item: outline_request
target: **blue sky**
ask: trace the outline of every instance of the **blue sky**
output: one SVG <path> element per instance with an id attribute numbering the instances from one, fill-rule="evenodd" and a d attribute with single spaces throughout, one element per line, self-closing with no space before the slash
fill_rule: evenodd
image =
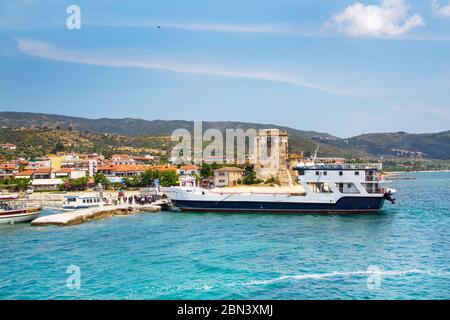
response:
<path id="1" fill-rule="evenodd" d="M 127 1 L 105 1 L 3 0 L 0 4 L 0 110 L 54 113 L 93 118 L 107 117 L 114 118 L 131 117 L 149 119 L 226 120 L 279 124 L 306 130 L 316 130 L 347 137 L 363 133 L 391 131 L 436 132 L 450 129 L 450 0 L 385 0 L 335 1 L 291 0 L 237 1 L 233 0 Z M 77 4 L 81 10 L 81 30 L 69 30 L 66 26 L 67 6 Z"/>

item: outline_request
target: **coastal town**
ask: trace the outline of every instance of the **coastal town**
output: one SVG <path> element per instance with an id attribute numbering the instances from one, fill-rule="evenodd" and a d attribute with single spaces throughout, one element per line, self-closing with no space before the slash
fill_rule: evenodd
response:
<path id="1" fill-rule="evenodd" d="M 249 140 L 248 146 L 242 143 L 235 148 L 242 152 L 235 155 L 234 146 L 226 150 L 233 150 L 231 156 L 222 152 L 212 154 L 203 150 L 193 152 L 173 147 L 170 156 L 143 152 L 111 153 L 107 155 L 97 152 L 74 152 L 62 151 L 28 158 L 11 156 L 19 147 L 12 143 L 2 144 L 2 149 L 8 150 L 10 157 L 0 162 L 0 192 L 7 195 L 2 204 L 7 207 L 8 193 L 14 192 L 27 199 L 27 207 L 32 209 L 31 214 L 27 209 L 23 212 L 33 218 L 41 208 L 76 211 L 51 217 L 42 217 L 33 221 L 31 225 L 70 225 L 106 216 L 127 214 L 131 212 L 144 211 L 149 212 L 173 209 L 192 212 L 202 211 L 237 212 L 259 211 L 264 212 L 319 212 L 327 213 L 379 211 L 385 200 L 395 203 L 393 196 L 396 190 L 383 185 L 382 161 L 365 159 L 361 160 L 318 156 L 319 144 L 313 154 L 305 157 L 302 151 L 298 153 L 291 151 L 288 132 L 274 128 L 265 128 L 257 131 Z M 8 216 L 3 215 L 4 222 L 10 221 Z M 22 207 L 16 204 L 15 208 L 18 213 Z M 365 202 L 358 202 L 358 198 L 363 198 Z"/>
<path id="2" fill-rule="evenodd" d="M 93 153 L 82 154 L 78 153 L 58 152 L 54 154 L 48 154 L 31 159 L 20 158 L 8 160 L 0 160 L 0 189 L 15 191 L 42 192 L 73 191 L 82 191 L 95 188 L 100 184 L 103 188 L 116 190 L 155 186 L 167 187 L 181 183 L 192 183 L 194 179 L 197 184 L 203 187 L 215 186 L 220 187 L 243 185 L 271 185 L 290 186 L 295 181 L 294 172 L 291 168 L 299 161 L 311 161 L 303 158 L 303 154 L 288 154 L 288 137 L 287 133 L 283 132 L 280 139 L 281 152 L 278 159 L 274 159 L 267 165 L 251 164 L 251 158 L 255 156 L 261 156 L 261 144 L 256 144 L 253 153 L 247 156 L 246 164 L 225 163 L 223 159 L 215 158 L 213 163 L 202 159 L 195 164 L 191 162 L 175 165 L 173 161 L 162 161 L 160 156 L 148 154 L 137 155 L 125 153 L 113 154 L 108 158 L 101 154 Z M 14 150 L 17 146 L 13 144 L 4 144 L 0 147 Z M 339 164 L 345 160 L 340 158 L 325 159 Z M 268 129 L 266 135 L 262 138 L 267 139 Z"/>
<path id="3" fill-rule="evenodd" d="M 34 218 L 41 208 L 67 209 L 73 212 L 43 217 L 33 221 L 31 225 L 70 225 L 106 216 L 126 214 L 139 211 L 153 212 L 168 208 L 169 202 L 161 200 L 160 187 L 180 186 L 181 188 L 198 186 L 204 190 L 228 187 L 258 187 L 260 191 L 269 188 L 279 187 L 280 192 L 294 187 L 296 177 L 294 167 L 300 161 L 310 161 L 297 154 L 289 155 L 288 134 L 274 129 L 264 129 L 255 138 L 254 149 L 249 151 L 244 164 L 227 162 L 224 158 L 214 157 L 214 162 L 197 159 L 191 162 L 177 163 L 176 159 L 162 160 L 160 156 L 148 154 L 139 154 L 119 153 L 106 157 L 102 154 L 92 153 L 59 152 L 30 159 L 19 158 L 0 162 L 0 189 L 5 207 L 11 207 L 6 212 L 27 208 L 24 212 Z M 26 197 L 26 204 L 10 206 L 7 201 L 18 201 L 20 196 L 10 196 L 15 193 Z M 258 160 L 264 156 L 269 141 L 270 156 L 264 166 Z M 1 147 L 13 151 L 18 146 L 11 144 L 5 144 Z M 338 163 L 345 159 L 327 159 Z M 6 220 L 9 215 L 2 215 Z"/>

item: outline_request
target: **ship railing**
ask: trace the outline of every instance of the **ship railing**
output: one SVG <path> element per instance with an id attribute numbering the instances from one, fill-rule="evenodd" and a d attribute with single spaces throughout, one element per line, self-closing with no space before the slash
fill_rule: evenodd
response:
<path id="1" fill-rule="evenodd" d="M 380 163 L 372 163 L 368 164 L 324 164 L 302 165 L 298 165 L 294 167 L 294 169 L 298 169 L 305 170 L 303 169 L 316 170 L 336 169 L 359 170 L 381 170 L 382 168 L 382 164 Z"/>

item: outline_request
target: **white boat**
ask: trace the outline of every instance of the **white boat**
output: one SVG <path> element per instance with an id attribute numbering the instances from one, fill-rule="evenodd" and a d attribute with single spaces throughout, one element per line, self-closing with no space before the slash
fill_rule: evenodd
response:
<path id="1" fill-rule="evenodd" d="M 102 207 L 108 204 L 105 198 L 101 196 L 85 195 L 76 195 L 74 196 L 65 196 L 64 200 L 63 209 L 68 210 L 73 210 L 89 208 L 96 207 Z"/>
<path id="2" fill-rule="evenodd" d="M 377 170 L 379 169 L 377 165 L 340 165 L 314 164 L 296 166 L 298 173 L 298 185 L 294 188 L 267 188 L 263 191 L 259 191 L 258 187 L 252 188 L 225 188 L 205 189 L 194 186 L 182 186 L 165 188 L 164 192 L 172 202 L 174 206 L 183 211 L 198 212 L 240 212 L 244 213 L 259 212 L 288 213 L 355 213 L 378 212 L 386 200 L 394 202 L 392 196 L 395 190 L 382 187 L 382 181 L 378 180 Z"/>
<path id="3" fill-rule="evenodd" d="M 0 224 L 12 224 L 25 222 L 29 222 L 37 218 L 41 211 L 41 207 L 29 207 L 28 203 L 26 198 L 20 198 L 18 194 L 8 194 L 4 195 L 0 195 Z"/>
<path id="4" fill-rule="evenodd" d="M 19 194 L 15 193 L 16 194 L 0 194 L 0 201 L 5 200 L 12 200 L 17 199 L 19 198 Z"/>

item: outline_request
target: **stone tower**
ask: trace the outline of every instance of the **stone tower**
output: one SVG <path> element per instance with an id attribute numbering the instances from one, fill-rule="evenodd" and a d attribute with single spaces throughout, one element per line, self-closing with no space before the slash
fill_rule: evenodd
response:
<path id="1" fill-rule="evenodd" d="M 281 184 L 283 184 L 284 177 L 283 172 L 287 172 L 288 148 L 288 136 L 287 132 L 276 129 L 261 129 L 255 138 L 254 147 L 254 154 L 253 154 L 255 166 L 255 171 L 258 179 L 266 180 L 272 178 L 279 179 Z"/>

